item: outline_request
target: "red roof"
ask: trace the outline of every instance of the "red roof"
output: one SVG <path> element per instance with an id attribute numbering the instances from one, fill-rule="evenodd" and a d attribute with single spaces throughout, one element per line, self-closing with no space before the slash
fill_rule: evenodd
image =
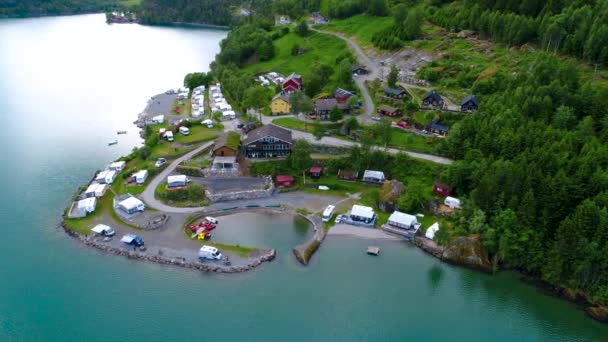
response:
<path id="1" fill-rule="evenodd" d="M 276 181 L 279 182 L 293 182 L 293 177 L 289 175 L 277 175 L 276 177 Z"/>
<path id="2" fill-rule="evenodd" d="M 322 172 L 322 168 L 320 167 L 311 167 L 310 169 L 310 173 L 320 173 Z"/>

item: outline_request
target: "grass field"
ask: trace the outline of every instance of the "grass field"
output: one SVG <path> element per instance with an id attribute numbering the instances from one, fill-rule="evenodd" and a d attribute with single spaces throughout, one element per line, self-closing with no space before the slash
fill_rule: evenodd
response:
<path id="1" fill-rule="evenodd" d="M 399 128 L 393 128 L 391 135 L 391 139 L 390 146 L 400 148 L 402 148 L 416 152 L 427 153 L 432 154 L 436 152 L 435 146 L 440 142 L 435 138 L 426 138 L 403 130 Z"/>
<path id="2" fill-rule="evenodd" d="M 307 78 L 311 75 L 311 69 L 317 63 L 327 64 L 331 66 L 337 67 L 336 58 L 351 54 L 345 42 L 338 38 L 328 35 L 311 32 L 310 35 L 304 38 L 292 33 L 290 33 L 274 41 L 276 50 L 275 57 L 269 61 L 252 64 L 244 67 L 243 70 L 251 74 L 255 74 L 272 71 L 281 73 L 286 76 L 294 72 L 300 73 L 303 77 L 305 83 Z M 332 93 L 339 84 L 334 74 L 323 90 Z M 296 44 L 307 51 L 301 55 L 295 56 L 291 56 L 291 49 Z"/>
<path id="3" fill-rule="evenodd" d="M 359 15 L 344 19 L 339 19 L 333 20 L 327 25 L 322 25 L 317 28 L 330 31 L 342 32 L 349 36 L 354 37 L 359 44 L 365 47 L 372 47 L 372 38 L 374 34 L 387 28 L 393 23 L 392 17 L 379 17 L 363 15 Z"/>
<path id="4" fill-rule="evenodd" d="M 297 130 L 312 133 L 314 129 L 314 123 L 307 123 L 301 120 L 294 118 L 288 117 L 286 118 L 278 118 L 273 120 L 272 123 L 276 125 L 294 130 Z M 321 124 L 327 129 L 336 129 L 340 127 L 340 123 L 324 122 Z"/>

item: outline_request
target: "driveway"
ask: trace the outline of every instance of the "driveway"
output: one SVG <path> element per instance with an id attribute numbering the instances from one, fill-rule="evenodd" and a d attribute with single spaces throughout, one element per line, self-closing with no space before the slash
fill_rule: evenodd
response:
<path id="1" fill-rule="evenodd" d="M 312 28 L 313 31 L 323 34 L 331 35 L 343 40 L 349 44 L 356 56 L 360 64 L 368 70 L 368 74 L 355 77 L 354 80 L 364 100 L 363 113 L 364 114 L 357 117 L 358 120 L 363 123 L 367 123 L 372 122 L 371 118 L 375 113 L 372 99 L 365 85 L 365 81 L 370 81 L 376 78 L 380 75 L 380 67 L 367 56 L 356 42 L 340 33 L 328 31 L 323 31 Z"/>

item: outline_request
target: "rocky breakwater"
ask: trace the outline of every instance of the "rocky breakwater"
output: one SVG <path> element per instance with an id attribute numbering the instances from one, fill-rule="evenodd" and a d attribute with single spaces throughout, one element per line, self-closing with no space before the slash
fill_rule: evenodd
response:
<path id="1" fill-rule="evenodd" d="M 462 236 L 453 238 L 445 247 L 437 245 L 434 241 L 418 236 L 414 240 L 415 244 L 422 249 L 432 255 L 446 262 L 471 268 L 486 272 L 492 272 L 492 265 L 489 260 L 487 255 L 481 246 L 478 234 L 466 237 Z"/>
<path id="2" fill-rule="evenodd" d="M 123 256 L 131 259 L 135 259 L 152 262 L 165 265 L 171 265 L 208 272 L 223 273 L 237 273 L 249 271 L 259 266 L 265 262 L 269 262 L 275 259 L 276 253 L 275 249 L 260 250 L 256 252 L 256 256 L 248 259 L 245 264 L 232 266 L 216 264 L 207 264 L 199 262 L 188 261 L 184 258 L 177 257 L 173 258 L 165 257 L 161 255 L 153 255 L 146 253 L 145 249 L 133 251 L 114 247 L 111 246 L 101 240 L 74 232 L 69 229 L 64 225 L 63 228 L 69 235 L 77 239 L 86 245 L 97 249 L 107 253 L 119 256 Z"/>
<path id="3" fill-rule="evenodd" d="M 312 218 L 304 216 L 306 218 L 312 223 L 315 230 L 315 233 L 310 240 L 300 245 L 296 246 L 293 250 L 293 252 L 296 258 L 301 264 L 306 265 L 308 264 L 312 256 L 318 249 L 325 238 L 326 232 L 322 229 L 317 229 L 317 226 L 315 222 L 315 217 Z"/>

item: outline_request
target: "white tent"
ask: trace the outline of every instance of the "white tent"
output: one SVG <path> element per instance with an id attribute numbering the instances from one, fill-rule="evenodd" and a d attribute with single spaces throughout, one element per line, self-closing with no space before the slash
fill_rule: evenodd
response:
<path id="1" fill-rule="evenodd" d="M 389 225 L 401 228 L 409 229 L 413 228 L 418 225 L 417 220 L 415 216 L 397 211 L 396 211 L 391 214 L 388 220 Z"/>
<path id="2" fill-rule="evenodd" d="M 356 217 L 364 219 L 368 219 L 370 220 L 374 218 L 375 214 L 373 210 L 373 208 L 365 206 L 357 205 L 353 205 L 352 209 L 351 210 L 351 217 Z"/>
<path id="3" fill-rule="evenodd" d="M 118 204 L 119 208 L 129 214 L 132 214 L 139 211 L 144 211 L 145 209 L 145 204 L 141 201 L 135 197 L 129 197 Z"/>
<path id="4" fill-rule="evenodd" d="M 439 224 L 440 223 L 436 222 L 428 228 L 425 234 L 425 236 L 429 239 L 433 240 L 435 235 L 438 230 L 439 232 Z"/>
<path id="5" fill-rule="evenodd" d="M 97 225 L 91 229 L 94 232 L 98 234 L 102 234 L 105 232 L 107 232 L 112 230 L 111 227 L 108 226 L 103 224 L 99 224 Z"/>
<path id="6" fill-rule="evenodd" d="M 124 161 L 116 161 L 118 162 L 111 163 L 109 167 L 109 169 L 114 171 L 119 172 L 123 170 L 125 166 L 126 162 Z"/>
<path id="7" fill-rule="evenodd" d="M 91 197 L 78 201 L 77 206 L 77 208 L 80 214 L 84 216 L 85 215 L 89 213 L 91 213 L 95 211 L 97 200 L 95 197 Z"/>

